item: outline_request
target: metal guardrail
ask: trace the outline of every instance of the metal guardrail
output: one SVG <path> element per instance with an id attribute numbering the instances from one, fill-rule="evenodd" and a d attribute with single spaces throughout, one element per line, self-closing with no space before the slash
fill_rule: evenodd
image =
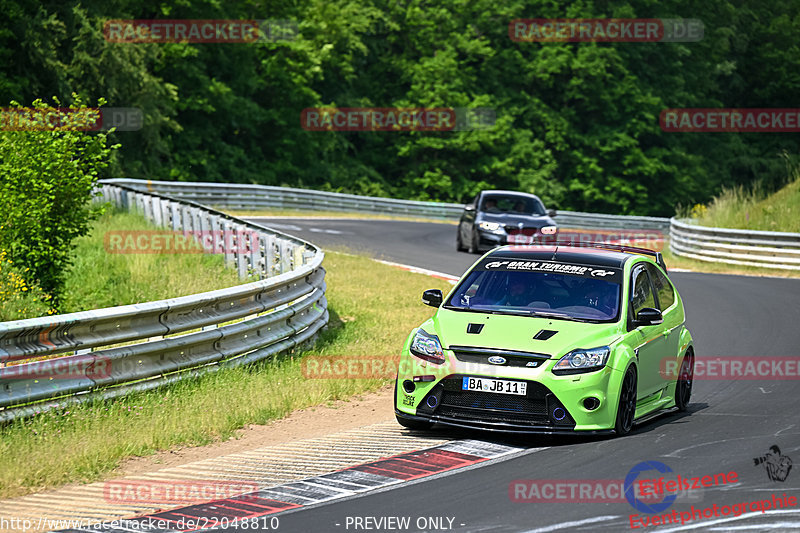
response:
<path id="1" fill-rule="evenodd" d="M 691 224 L 689 220 L 678 220 L 672 217 L 670 229 L 670 249 L 674 254 L 702 261 L 790 270 L 800 270 L 800 233 L 775 232 L 708 227 Z"/>
<path id="2" fill-rule="evenodd" d="M 201 182 L 176 182 L 127 179 L 113 179 L 103 183 L 122 184 L 143 191 L 151 191 L 214 206 L 237 210 L 283 209 L 343 211 L 436 218 L 457 220 L 463 212 L 464 204 L 404 200 L 301 189 L 247 184 L 225 184 Z M 559 226 L 566 228 L 657 230 L 667 233 L 670 219 L 661 217 L 625 216 L 564 211 L 558 211 L 556 220 Z"/>
<path id="3" fill-rule="evenodd" d="M 306 241 L 249 223 L 195 203 L 180 201 L 158 194 L 140 192 L 125 186 L 105 183 L 101 185 L 102 199 L 124 208 L 134 208 L 161 227 L 176 231 L 228 234 L 233 246 L 225 249 L 225 263 L 238 269 L 240 277 L 257 276 L 261 280 L 225 289 L 159 301 L 40 318 L 0 323 L 0 423 L 89 399 L 109 399 L 133 392 L 151 389 L 189 377 L 269 358 L 312 340 L 328 320 L 323 252 Z M 213 245 L 221 252 L 224 244 L 216 241 Z"/>

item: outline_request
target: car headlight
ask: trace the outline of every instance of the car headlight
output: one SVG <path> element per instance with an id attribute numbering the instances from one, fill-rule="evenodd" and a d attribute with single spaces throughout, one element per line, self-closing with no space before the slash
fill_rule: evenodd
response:
<path id="1" fill-rule="evenodd" d="M 480 222 L 479 224 L 479 228 L 488 231 L 496 232 L 500 230 L 501 230 L 502 226 L 501 224 L 493 222 Z"/>
<path id="2" fill-rule="evenodd" d="M 572 374 L 596 371 L 606 365 L 611 349 L 607 346 L 602 346 L 596 348 L 575 350 L 563 356 L 553 367 L 552 372 L 557 375 Z"/>
<path id="3" fill-rule="evenodd" d="M 546 235 L 551 235 L 556 234 L 557 230 L 557 226 L 545 226 L 540 229 L 541 234 Z"/>
<path id="4" fill-rule="evenodd" d="M 418 329 L 410 345 L 410 351 L 414 356 L 433 363 L 439 364 L 443 364 L 445 360 L 441 344 L 437 336 L 429 334 L 422 329 Z"/>

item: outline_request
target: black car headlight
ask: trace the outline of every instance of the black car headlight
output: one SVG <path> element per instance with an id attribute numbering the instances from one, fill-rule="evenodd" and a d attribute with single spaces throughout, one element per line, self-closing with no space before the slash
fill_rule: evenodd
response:
<path id="1" fill-rule="evenodd" d="M 605 366 L 610 354 L 610 349 L 608 345 L 595 348 L 574 350 L 563 356 L 553 367 L 552 372 L 557 375 L 563 375 L 590 372 L 598 370 Z"/>

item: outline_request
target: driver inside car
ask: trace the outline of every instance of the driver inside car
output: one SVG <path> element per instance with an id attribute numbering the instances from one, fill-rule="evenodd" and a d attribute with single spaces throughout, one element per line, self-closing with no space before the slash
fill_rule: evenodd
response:
<path id="1" fill-rule="evenodd" d="M 508 272 L 507 276 L 506 293 L 495 305 L 501 305 L 519 307 L 526 307 L 549 308 L 549 304 L 541 300 L 541 295 L 539 295 L 539 285 L 535 276 L 524 272 Z"/>

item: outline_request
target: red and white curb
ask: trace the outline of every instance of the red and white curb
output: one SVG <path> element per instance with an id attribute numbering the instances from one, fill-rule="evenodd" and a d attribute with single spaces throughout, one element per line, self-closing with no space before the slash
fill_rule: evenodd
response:
<path id="1" fill-rule="evenodd" d="M 468 467 L 514 454 L 533 451 L 531 449 L 468 439 L 455 441 L 425 449 L 405 453 L 347 468 L 331 473 L 313 477 L 230 498 L 222 499 L 85 528 L 59 530 L 61 533 L 102 531 L 111 533 L 137 531 L 160 531 L 181 532 L 224 527 L 231 524 L 323 503 L 352 497 L 364 493 Z"/>

